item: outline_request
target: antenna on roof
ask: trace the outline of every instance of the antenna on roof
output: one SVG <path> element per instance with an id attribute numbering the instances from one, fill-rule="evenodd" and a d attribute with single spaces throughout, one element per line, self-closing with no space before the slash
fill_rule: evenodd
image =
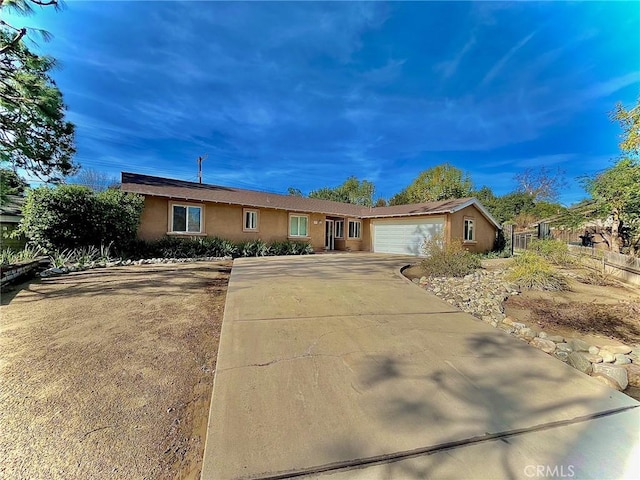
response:
<path id="1" fill-rule="evenodd" d="M 202 183 L 202 163 L 208 156 L 208 154 L 203 155 L 205 156 L 199 156 L 197 160 L 198 164 L 198 180 L 201 185 Z"/>

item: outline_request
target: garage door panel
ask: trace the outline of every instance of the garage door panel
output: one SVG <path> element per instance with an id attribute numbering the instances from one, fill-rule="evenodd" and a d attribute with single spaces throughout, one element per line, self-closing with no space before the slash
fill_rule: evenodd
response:
<path id="1" fill-rule="evenodd" d="M 442 219 L 430 219 L 428 220 L 402 220 L 374 224 L 374 252 L 383 253 L 392 253 L 414 255 L 423 255 L 422 248 L 425 241 L 442 232 L 444 223 Z"/>

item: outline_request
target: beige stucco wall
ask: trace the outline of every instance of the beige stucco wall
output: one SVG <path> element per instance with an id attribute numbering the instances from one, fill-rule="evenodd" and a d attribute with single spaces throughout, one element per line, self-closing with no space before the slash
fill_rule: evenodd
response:
<path id="1" fill-rule="evenodd" d="M 484 217 L 480 211 L 473 205 L 471 205 L 455 213 L 448 215 L 447 224 L 447 238 L 454 239 L 462 239 L 464 234 L 464 218 L 470 218 L 474 220 L 475 230 L 475 242 L 464 242 L 466 248 L 473 252 L 486 252 L 493 248 L 496 235 L 496 227 Z"/>
<path id="2" fill-rule="evenodd" d="M 146 196 L 138 234 L 139 238 L 148 240 L 161 238 L 169 232 L 169 208 L 172 203 L 204 206 L 204 235 L 215 236 L 234 241 L 240 241 L 260 239 L 266 242 L 288 240 L 290 213 L 308 215 L 309 219 L 308 228 L 309 238 L 291 237 L 292 240 L 310 241 L 315 250 L 320 250 L 324 248 L 324 215 L 304 212 L 289 212 L 281 210 L 246 207 L 248 209 L 258 211 L 258 231 L 243 231 L 243 212 L 245 207 L 234 205 L 228 205 L 206 202 L 202 203 L 173 200 L 161 197 L 154 197 Z"/>

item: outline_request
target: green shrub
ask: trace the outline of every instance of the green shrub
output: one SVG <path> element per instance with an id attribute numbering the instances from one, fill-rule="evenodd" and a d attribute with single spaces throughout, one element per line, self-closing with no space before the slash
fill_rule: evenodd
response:
<path id="1" fill-rule="evenodd" d="M 313 253 L 313 249 L 310 244 L 305 242 L 277 241 L 268 244 L 260 239 L 235 243 L 231 241 L 217 237 L 184 237 L 166 236 L 160 239 L 151 241 L 137 240 L 130 242 L 124 254 L 125 258 L 134 259 L 159 258 L 235 257 L 244 257 L 299 254 L 300 255 Z"/>
<path id="2" fill-rule="evenodd" d="M 108 190 L 97 194 L 85 187 L 74 185 L 62 185 L 55 188 L 41 187 L 30 191 L 25 202 L 20 230 L 28 238 L 31 243 L 49 252 L 112 244 L 115 249 L 125 249 L 135 238 L 144 201 L 141 196 L 116 190 Z"/>
<path id="3" fill-rule="evenodd" d="M 553 239 L 546 239 L 542 240 L 533 240 L 528 248 L 550 262 L 557 265 L 565 265 L 574 263 L 573 257 L 570 255 L 567 244 L 561 241 Z"/>
<path id="4" fill-rule="evenodd" d="M 26 245 L 23 250 L 15 251 L 10 248 L 4 249 L 0 252 L 0 265 L 5 266 L 23 262 L 29 262 L 45 255 L 42 249 L 36 246 L 30 245 Z"/>
<path id="5" fill-rule="evenodd" d="M 481 265 L 479 256 L 470 252 L 465 249 L 461 240 L 457 239 L 445 243 L 442 236 L 438 235 L 427 241 L 424 246 L 423 251 L 427 257 L 421 263 L 422 268 L 424 269 L 427 276 L 436 277 L 440 276 L 453 277 L 461 277 L 471 273 L 480 267 Z"/>
<path id="6" fill-rule="evenodd" d="M 545 258 L 531 251 L 525 251 L 523 254 L 514 258 L 513 263 L 507 275 L 507 280 L 513 282 L 526 289 L 549 290 L 564 290 L 568 289 L 568 285 L 566 281 L 553 267 Z"/>

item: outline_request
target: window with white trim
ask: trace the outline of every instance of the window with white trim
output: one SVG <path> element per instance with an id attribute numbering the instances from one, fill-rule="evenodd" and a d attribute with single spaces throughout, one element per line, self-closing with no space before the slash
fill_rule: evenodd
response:
<path id="1" fill-rule="evenodd" d="M 176 233 L 202 233 L 202 206 L 197 206 L 173 204 L 171 210 L 171 232 Z"/>
<path id="2" fill-rule="evenodd" d="M 360 238 L 361 236 L 361 221 L 357 220 L 349 220 L 348 225 L 348 238 Z"/>
<path id="3" fill-rule="evenodd" d="M 334 226 L 335 234 L 335 238 L 339 238 L 340 239 L 344 238 L 344 220 L 336 220 Z"/>
<path id="4" fill-rule="evenodd" d="M 290 215 L 289 220 L 290 225 L 289 228 L 289 237 L 308 237 L 308 215 Z"/>
<path id="5" fill-rule="evenodd" d="M 472 219 L 465 218 L 464 221 L 464 229 L 463 240 L 468 242 L 475 241 L 475 233 L 474 220 Z"/>
<path id="6" fill-rule="evenodd" d="M 244 209 L 244 216 L 243 231 L 258 231 L 258 210 L 252 210 Z"/>

